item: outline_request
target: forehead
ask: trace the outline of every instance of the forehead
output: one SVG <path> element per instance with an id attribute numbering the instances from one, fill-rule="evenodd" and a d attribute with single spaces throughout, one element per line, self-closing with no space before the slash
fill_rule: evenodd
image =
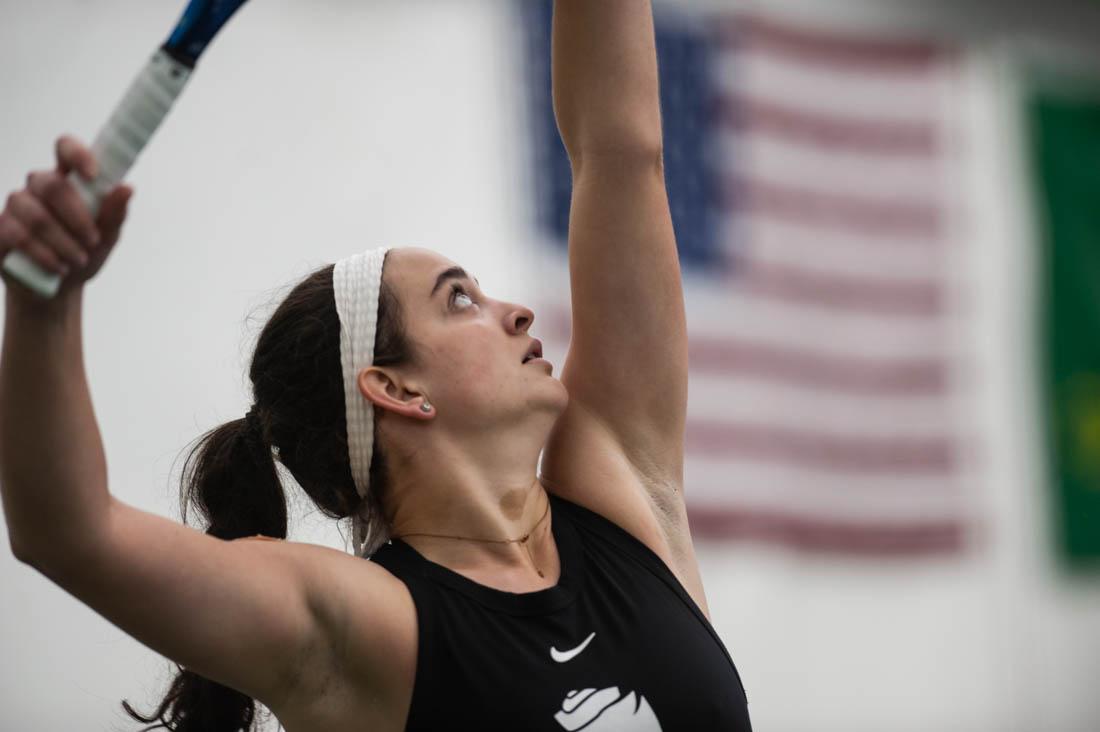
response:
<path id="1" fill-rule="evenodd" d="M 414 280 L 427 280 L 433 277 L 439 271 L 456 264 L 446 257 L 432 250 L 416 247 L 393 248 L 388 254 L 386 259 L 385 274 L 393 276 L 395 280 L 410 282 Z"/>
<path id="2" fill-rule="evenodd" d="M 391 250 L 387 256 L 385 269 L 383 275 L 387 282 L 404 293 L 418 295 L 421 299 L 428 296 L 439 275 L 443 272 L 460 266 L 448 258 L 433 250 L 416 247 L 403 247 Z"/>

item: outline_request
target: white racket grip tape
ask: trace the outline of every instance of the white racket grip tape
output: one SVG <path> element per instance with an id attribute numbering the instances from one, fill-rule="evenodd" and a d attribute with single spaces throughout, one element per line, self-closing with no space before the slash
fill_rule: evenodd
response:
<path id="1" fill-rule="evenodd" d="M 165 117 L 186 84 L 192 69 L 174 59 L 159 48 L 135 79 L 94 141 L 91 149 L 97 161 L 97 176 L 89 183 L 74 172 L 68 178 L 88 207 L 93 217 L 97 217 L 102 198 L 122 180 Z M 21 251 L 11 250 L 4 259 L 3 268 L 33 291 L 46 298 L 53 298 L 60 288 L 61 275 L 46 271 Z"/>

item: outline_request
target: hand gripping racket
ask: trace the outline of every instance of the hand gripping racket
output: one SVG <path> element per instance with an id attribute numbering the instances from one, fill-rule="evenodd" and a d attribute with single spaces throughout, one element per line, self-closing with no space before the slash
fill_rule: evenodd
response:
<path id="1" fill-rule="evenodd" d="M 95 139 L 91 149 L 98 163 L 97 176 L 88 183 L 74 171 L 68 177 L 95 218 L 101 201 L 124 177 L 165 117 L 184 87 L 199 57 L 213 38 L 245 0 L 191 0 L 170 36 L 144 67 Z M 3 268 L 33 291 L 46 298 L 54 298 L 60 286 L 61 275 L 44 270 L 20 250 L 11 250 L 3 260 Z"/>

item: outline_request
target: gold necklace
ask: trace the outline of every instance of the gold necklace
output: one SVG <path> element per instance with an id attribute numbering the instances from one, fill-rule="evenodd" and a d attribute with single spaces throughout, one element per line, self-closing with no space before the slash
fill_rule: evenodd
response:
<path id="1" fill-rule="evenodd" d="M 395 538 L 401 538 L 409 536 L 426 536 L 440 538 L 448 538 L 497 543 L 521 543 L 527 550 L 532 562 L 537 572 L 540 577 L 545 577 L 544 573 L 538 567 L 527 541 L 535 529 L 549 513 L 550 505 L 549 499 L 547 496 L 547 505 L 542 516 L 527 534 L 520 538 L 500 540 L 496 539 L 484 539 L 427 533 L 418 532 L 399 535 L 391 535 Z"/>

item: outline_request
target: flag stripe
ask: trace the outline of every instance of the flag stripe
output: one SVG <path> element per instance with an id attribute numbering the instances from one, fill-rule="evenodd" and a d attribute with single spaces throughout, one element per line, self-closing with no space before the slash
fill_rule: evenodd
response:
<path id="1" fill-rule="evenodd" d="M 934 317 L 940 315 L 942 308 L 942 291 L 937 281 L 907 281 L 900 279 L 873 278 L 821 273 L 794 265 L 771 264 L 765 261 L 748 261 L 742 263 L 744 271 L 735 276 L 744 278 L 750 291 L 755 295 L 814 305 L 819 307 L 875 311 L 879 313 L 916 317 Z"/>
<path id="2" fill-rule="evenodd" d="M 749 423 L 758 420 L 763 415 L 770 415 L 770 423 L 814 431 L 873 437 L 928 437 L 946 434 L 954 430 L 954 419 L 948 410 L 949 402 L 946 392 L 917 397 L 904 392 L 896 393 L 869 392 L 856 393 L 774 380 L 759 380 L 743 377 L 731 378 L 725 374 L 708 374 L 694 371 L 688 398 L 688 413 L 697 418 Z M 712 397 L 717 393 L 724 395 L 720 402 Z"/>
<path id="3" fill-rule="evenodd" d="M 908 277 L 939 280 L 943 277 L 944 257 L 940 241 L 923 241 L 855 236 L 848 232 L 812 228 L 766 218 L 742 217 L 739 225 L 752 232 L 752 238 L 745 241 L 740 249 L 755 261 L 775 265 L 798 266 L 812 272 L 870 278 L 895 278 L 901 273 Z M 739 256 L 735 247 L 733 258 Z"/>
<path id="4" fill-rule="evenodd" d="M 701 338 L 715 337 L 745 339 L 755 343 L 768 344 L 838 358 L 897 359 L 921 359 L 944 356 L 945 321 L 940 318 L 913 318 L 875 311 L 818 308 L 795 302 L 761 298 L 747 291 L 747 286 L 731 287 L 724 303 L 715 304 L 695 287 L 687 306 L 692 319 L 689 323 L 689 336 Z"/>
<path id="5" fill-rule="evenodd" d="M 933 157 L 938 151 L 939 145 L 931 122 L 921 120 L 852 118 L 840 113 L 822 112 L 791 107 L 781 101 L 755 97 L 748 93 L 731 93 L 719 97 L 716 103 L 717 115 L 724 126 L 734 131 L 750 130 L 761 135 L 794 141 L 807 146 L 834 151 L 858 151 L 864 154 L 873 154 L 911 159 Z"/>
<path id="6" fill-rule="evenodd" d="M 939 161 L 935 158 L 915 158 L 883 155 L 851 149 L 831 149 L 778 138 L 751 130 L 744 133 L 728 133 L 720 138 L 721 144 L 729 149 L 728 155 L 737 157 L 753 168 L 754 174 L 777 185 L 788 187 L 808 187 L 812 184 L 827 185 L 821 192 L 864 198 L 881 203 L 920 202 L 924 208 L 935 208 L 942 186 L 939 174 Z M 826 179 L 816 176 L 807 181 L 806 169 L 820 169 L 830 171 Z M 869 189 L 868 180 L 876 181 L 874 187 Z"/>
<path id="7" fill-rule="evenodd" d="M 812 513 L 827 518 L 858 518 L 863 521 L 878 516 L 890 520 L 903 520 L 907 518 L 953 517 L 959 492 L 953 478 L 946 479 L 920 472 L 882 475 L 874 472 L 851 473 L 823 472 L 805 464 L 739 461 L 733 463 L 720 457 L 694 456 L 685 465 L 685 484 L 694 504 L 710 504 L 725 501 L 732 486 L 736 486 L 740 507 L 773 510 L 797 508 L 801 513 Z"/>
<path id="8" fill-rule="evenodd" d="M 725 195 L 720 204 L 730 213 L 739 214 L 746 212 L 788 221 L 796 221 L 823 227 L 884 236 L 898 235 L 937 238 L 942 234 L 942 223 L 939 209 L 924 202 L 889 202 L 876 200 L 869 194 L 861 196 L 837 194 L 805 186 L 785 185 L 741 174 L 729 174 L 725 181 Z"/>
<path id="9" fill-rule="evenodd" d="M 957 467 L 954 442 L 948 437 L 918 438 L 890 438 L 856 437 L 762 424 L 740 423 L 688 418 L 685 443 L 688 452 L 703 455 L 714 455 L 758 461 L 798 464 L 815 467 L 825 471 L 908 473 L 923 473 L 931 475 L 947 475 Z"/>
<path id="10" fill-rule="evenodd" d="M 931 42 L 907 39 L 882 39 L 859 35 L 799 27 L 789 22 L 775 21 L 763 15 L 744 13 L 718 23 L 719 42 L 735 47 L 749 47 L 787 56 L 802 64 L 827 65 L 844 69 L 859 68 L 885 73 L 900 71 L 926 73 L 933 70 L 946 51 L 946 47 Z"/>
<path id="11" fill-rule="evenodd" d="M 768 382 L 776 382 L 851 394 L 873 394 L 923 396 L 943 394 L 946 390 L 944 361 L 934 359 L 864 359 L 829 355 L 731 339 L 693 338 L 689 347 L 689 359 L 693 375 L 721 374 Z"/>
<path id="12" fill-rule="evenodd" d="M 779 544 L 806 551 L 867 555 L 879 558 L 893 556 L 903 557 L 958 553 L 964 546 L 964 525 L 960 520 L 920 521 L 889 523 L 880 522 L 828 521 L 816 518 L 796 515 L 786 511 L 756 512 L 724 506 L 703 506 L 688 507 L 689 526 L 693 537 L 734 537 Z"/>
<path id="13" fill-rule="evenodd" d="M 743 52 L 732 51 L 720 54 L 715 63 L 715 96 L 753 99 L 793 107 L 805 115 L 818 115 L 901 125 L 932 121 L 938 118 L 943 101 L 944 85 L 939 75 L 921 74 L 889 74 L 876 69 L 840 72 L 825 66 L 810 66 L 750 50 Z"/>
<path id="14" fill-rule="evenodd" d="M 859 475 L 824 474 L 801 466 L 747 463 L 732 471 L 716 461 L 708 465 L 706 459 L 695 456 L 685 471 L 686 497 L 692 506 L 714 506 L 729 505 L 727 495 L 732 486 L 737 486 L 737 509 L 759 513 L 777 513 L 788 512 L 830 521 L 875 522 L 892 523 L 918 521 L 938 521 L 958 519 L 958 491 L 955 486 L 943 487 L 949 480 L 921 474 L 899 476 L 870 473 Z"/>

